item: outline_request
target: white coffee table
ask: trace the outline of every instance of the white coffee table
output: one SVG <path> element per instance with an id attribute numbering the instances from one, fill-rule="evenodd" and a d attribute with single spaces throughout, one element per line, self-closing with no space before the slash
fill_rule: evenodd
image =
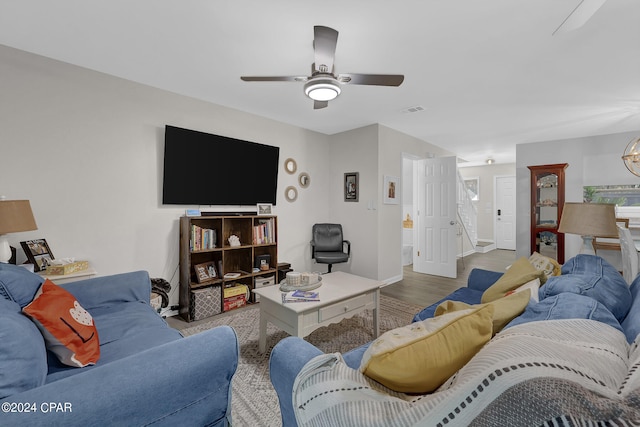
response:
<path id="1" fill-rule="evenodd" d="M 266 338 L 267 322 L 270 322 L 291 335 L 303 338 L 318 328 L 349 318 L 367 309 L 373 309 L 374 338 L 379 335 L 379 290 L 383 282 L 366 278 L 343 272 L 334 272 L 322 275 L 322 286 L 317 288 L 320 298 L 320 302 L 308 302 L 282 303 L 281 292 L 278 285 L 259 288 L 252 291 L 260 296 L 259 306 L 260 310 L 259 351 L 264 354 L 266 348 Z"/>

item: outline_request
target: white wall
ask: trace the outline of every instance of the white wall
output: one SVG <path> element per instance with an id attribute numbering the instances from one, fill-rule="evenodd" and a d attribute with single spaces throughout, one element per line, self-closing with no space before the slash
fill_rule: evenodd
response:
<path id="1" fill-rule="evenodd" d="M 46 238 L 56 258 L 69 257 L 89 260 L 101 275 L 144 269 L 153 277 L 165 277 L 178 289 L 178 220 L 186 207 L 168 207 L 161 204 L 164 125 L 168 124 L 279 146 L 281 162 L 288 157 L 296 158 L 299 172 L 306 171 L 311 175 L 311 187 L 299 190 L 298 201 L 289 204 L 282 194 L 287 185 L 297 185 L 297 177 L 279 170 L 278 199 L 274 211 L 279 217 L 279 260 L 291 262 L 294 268 L 304 271 L 311 269 L 309 246 L 311 225 L 330 216 L 328 181 L 331 177 L 329 137 L 231 109 L 225 108 L 5 47 L 0 46 L 0 129 L 0 194 L 10 199 L 29 199 L 38 225 L 37 231 L 9 235 L 10 244 L 18 248 L 18 263 L 26 260 L 18 242 L 29 239 Z M 242 173 L 242 162 L 238 162 L 238 174 Z M 172 303 L 178 303 L 175 292 Z"/>
<path id="2" fill-rule="evenodd" d="M 177 304 L 179 218 L 187 207 L 163 206 L 161 202 L 164 126 L 168 124 L 281 147 L 281 163 L 290 156 L 298 162 L 298 172 L 310 173 L 311 185 L 306 189 L 299 188 L 296 175 L 288 175 L 281 166 L 278 182 L 278 199 L 274 211 L 279 221 L 279 261 L 289 262 L 298 271 L 325 270 L 311 261 L 309 244 L 312 224 L 319 222 L 335 221 L 344 224 L 346 236 L 353 244 L 352 260 L 348 264 L 334 267 L 390 283 L 401 278 L 402 205 L 382 205 L 383 175 L 402 176 L 402 154 L 407 153 L 417 157 L 452 155 L 447 151 L 383 126 L 373 125 L 331 136 L 321 134 L 157 89 L 0 45 L 0 128 L 0 193 L 9 199 L 30 199 L 38 227 L 37 231 L 9 235 L 10 244 L 18 248 L 18 263 L 26 260 L 18 242 L 30 239 L 46 238 L 56 258 L 69 257 L 89 260 L 101 275 L 146 269 L 151 276 L 169 279 L 174 288 L 170 304 Z M 360 172 L 359 203 L 343 201 L 343 176 L 345 172 Z M 289 185 L 298 187 L 298 199 L 291 204 L 284 199 L 284 188 Z M 236 210 L 240 207 L 202 207 L 213 210 Z M 238 173 L 242 174 L 242 164 L 238 161 Z"/>
<path id="3" fill-rule="evenodd" d="M 377 266 L 378 259 L 377 252 L 378 247 L 376 189 L 378 146 L 377 124 L 337 134 L 331 136 L 330 151 L 330 169 L 331 173 L 329 197 L 330 213 L 325 222 L 342 223 L 344 238 L 351 242 L 351 257 L 348 263 L 333 265 L 333 271 L 346 271 L 369 278 L 378 279 Z M 359 176 L 358 202 L 344 202 L 344 173 L 358 172 Z M 326 271 L 326 265 L 316 266 L 322 271 Z M 374 209 L 368 208 L 371 202 Z"/>
<path id="4" fill-rule="evenodd" d="M 569 165 L 565 171 L 565 202 L 583 202 L 583 185 L 638 184 L 639 178 L 629 172 L 622 161 L 621 157 L 628 142 L 639 135 L 640 131 L 570 139 L 559 141 L 551 141 L 516 145 L 517 201 L 517 256 L 528 256 L 530 252 L 530 224 L 531 220 L 530 197 L 530 171 L 526 166 L 565 163 Z M 565 261 L 579 253 L 582 240 L 578 235 L 565 234 Z"/>

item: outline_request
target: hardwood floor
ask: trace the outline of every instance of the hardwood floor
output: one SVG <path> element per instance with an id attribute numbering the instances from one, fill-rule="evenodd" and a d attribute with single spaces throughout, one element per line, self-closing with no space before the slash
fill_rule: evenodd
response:
<path id="1" fill-rule="evenodd" d="M 468 275 L 473 268 L 481 268 L 496 271 L 504 271 L 506 267 L 515 261 L 515 251 L 503 250 L 494 250 L 487 253 L 476 253 L 457 260 L 457 279 L 452 279 L 413 272 L 412 266 L 405 266 L 403 270 L 403 280 L 387 286 L 381 289 L 382 294 L 408 302 L 426 307 L 438 301 L 460 287 L 466 286 Z"/>
<path id="2" fill-rule="evenodd" d="M 381 289 L 382 294 L 414 304 L 426 307 L 440 300 L 458 288 L 466 285 L 469 272 L 474 268 L 481 268 L 496 271 L 504 271 L 506 267 L 515 261 L 515 251 L 501 250 L 494 250 L 487 253 L 475 253 L 457 261 L 457 279 L 452 279 L 413 272 L 412 266 L 405 266 L 403 272 L 403 280 L 387 286 Z M 208 318 L 193 322 L 187 322 L 178 316 L 166 318 L 170 326 L 179 330 L 212 320 Z M 238 312 L 234 310 L 216 316 L 227 316 Z M 249 307 L 239 309 L 243 310 Z"/>

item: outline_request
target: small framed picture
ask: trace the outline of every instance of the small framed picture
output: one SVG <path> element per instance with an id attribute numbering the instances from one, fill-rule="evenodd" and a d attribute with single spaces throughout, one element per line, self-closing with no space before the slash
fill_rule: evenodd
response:
<path id="1" fill-rule="evenodd" d="M 384 185 L 383 204 L 399 204 L 399 196 L 400 198 L 399 189 L 399 181 L 398 177 L 392 176 L 384 176 Z"/>
<path id="2" fill-rule="evenodd" d="M 359 173 L 357 172 L 344 173 L 344 202 L 358 202 L 359 190 Z"/>
<path id="3" fill-rule="evenodd" d="M 214 261 L 210 261 L 212 262 L 208 262 L 200 264 L 196 264 L 194 267 L 196 274 L 196 276 L 198 283 L 201 283 L 215 279 L 218 277 Z"/>
<path id="4" fill-rule="evenodd" d="M 257 204 L 257 214 L 260 215 L 272 215 L 272 204 L 260 203 L 262 204 Z"/>
<path id="5" fill-rule="evenodd" d="M 470 178 L 465 178 L 464 181 L 465 187 L 470 196 L 472 201 L 478 201 L 479 199 L 479 177 L 468 177 Z"/>
<path id="6" fill-rule="evenodd" d="M 45 271 L 51 260 L 55 259 L 45 239 L 35 239 L 37 240 L 32 240 L 20 242 L 21 245 L 30 263 L 34 264 L 34 271 Z"/>
<path id="7" fill-rule="evenodd" d="M 259 269 L 260 270 L 267 270 L 270 268 L 270 264 L 271 258 L 269 254 L 265 254 L 263 255 L 257 255 L 255 258 L 255 268 Z"/>

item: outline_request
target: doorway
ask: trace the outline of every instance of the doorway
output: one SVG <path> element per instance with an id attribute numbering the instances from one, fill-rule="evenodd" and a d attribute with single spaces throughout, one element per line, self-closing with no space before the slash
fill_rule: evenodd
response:
<path id="1" fill-rule="evenodd" d="M 516 250 L 516 176 L 496 176 L 495 179 L 495 233 L 496 249 Z"/>
<path id="2" fill-rule="evenodd" d="M 414 224 L 414 257 L 413 270 L 416 272 L 455 278 L 457 274 L 457 237 L 458 233 L 456 189 L 457 185 L 457 160 L 456 156 L 446 157 L 430 158 L 417 161 L 414 165 L 414 174 L 416 178 L 414 182 L 415 195 L 414 202 L 416 214 Z"/>

